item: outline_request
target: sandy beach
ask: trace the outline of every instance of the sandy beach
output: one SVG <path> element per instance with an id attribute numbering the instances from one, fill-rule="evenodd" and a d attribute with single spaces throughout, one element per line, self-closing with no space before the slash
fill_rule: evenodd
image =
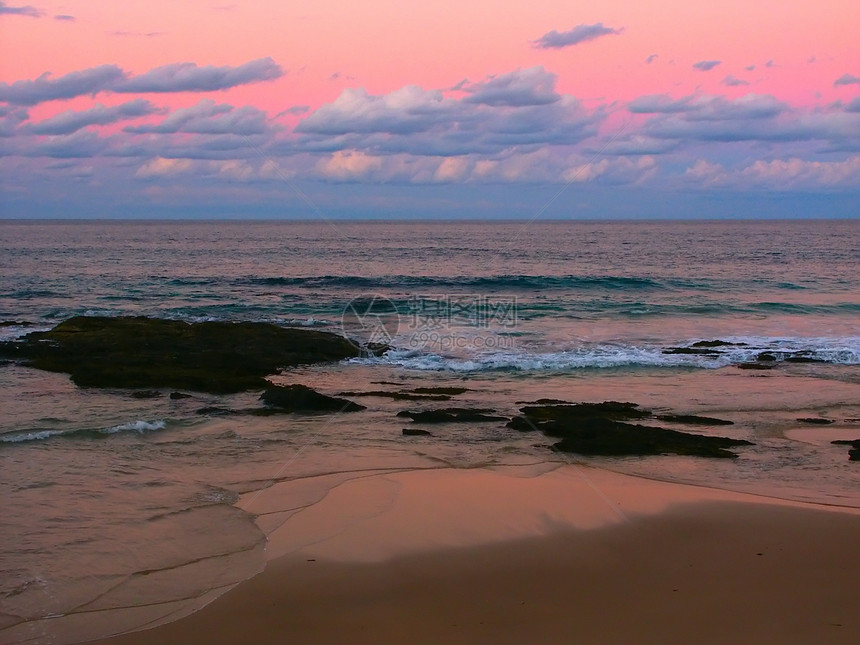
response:
<path id="1" fill-rule="evenodd" d="M 809 505 L 648 480 L 572 465 L 537 474 L 535 467 L 378 473 L 339 484 L 316 502 L 309 482 L 281 483 L 239 503 L 260 514 L 257 522 L 269 530 L 268 563 L 263 573 L 236 586 L 196 613 L 165 625 L 94 642 L 116 645 L 146 643 L 438 643 L 557 643 L 854 643 L 860 623 L 856 609 L 860 596 L 856 550 L 860 516 L 856 510 Z"/>

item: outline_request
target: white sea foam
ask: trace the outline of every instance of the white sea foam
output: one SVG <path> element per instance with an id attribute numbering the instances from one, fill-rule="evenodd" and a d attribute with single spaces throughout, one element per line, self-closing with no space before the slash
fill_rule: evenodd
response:
<path id="1" fill-rule="evenodd" d="M 860 337 L 834 338 L 795 338 L 731 337 L 723 340 L 739 345 L 715 347 L 713 355 L 701 354 L 665 353 L 666 345 L 655 346 L 622 344 L 598 344 L 546 352 L 520 350 L 476 353 L 464 356 L 447 356 L 443 354 L 412 349 L 393 349 L 379 357 L 364 357 L 350 360 L 355 363 L 391 365 L 414 370 L 467 372 L 499 370 L 540 371 L 559 371 L 575 369 L 638 367 L 681 367 L 713 369 L 755 360 L 763 351 L 773 354 L 777 361 L 794 356 L 800 356 L 833 364 L 854 365 L 860 364 Z M 678 347 L 687 347 L 696 341 L 690 340 L 677 343 Z"/>
<path id="2" fill-rule="evenodd" d="M 0 435 L 0 443 L 18 443 L 44 440 L 60 436 L 77 436 L 97 434 L 108 435 L 129 431 L 141 434 L 152 431 L 160 430 L 166 428 L 166 421 L 158 420 L 151 422 L 139 420 L 105 428 L 94 429 L 38 430 Z"/>

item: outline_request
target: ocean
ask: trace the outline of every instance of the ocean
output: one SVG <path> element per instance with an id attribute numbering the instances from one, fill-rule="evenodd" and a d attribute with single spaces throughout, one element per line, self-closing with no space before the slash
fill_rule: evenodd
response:
<path id="1" fill-rule="evenodd" d="M 186 320 L 265 321 L 347 334 L 358 341 L 388 343 L 389 351 L 332 364 L 296 368 L 272 377 L 278 383 L 302 383 L 326 393 L 456 385 L 467 390 L 444 405 L 361 396 L 368 410 L 350 415 L 225 417 L 198 414 L 199 408 L 255 406 L 258 393 L 139 398 L 124 390 L 78 388 L 65 376 L 10 363 L 0 365 L 0 465 L 0 641 L 70 642 L 71 635 L 99 636 L 99 615 L 121 613 L 131 628 L 154 624 L 185 614 L 263 567 L 266 533 L 287 519 L 254 507 L 255 492 L 282 481 L 307 481 L 305 507 L 348 479 L 372 473 L 423 468 L 491 468 L 513 465 L 542 470 L 571 462 L 653 478 L 804 501 L 860 507 L 860 471 L 834 439 L 860 439 L 860 221 L 837 221 L 569 222 L 236 222 L 2 221 L 0 230 L 0 340 L 13 340 L 76 315 L 140 315 Z M 398 411 L 446 405 L 483 407 L 512 417 L 523 402 L 541 398 L 574 401 L 630 400 L 656 412 L 718 416 L 735 422 L 715 432 L 754 442 L 731 461 L 674 456 L 591 458 L 553 452 L 545 438 L 489 423 L 434 427 L 432 437 L 404 437 Z M 719 339 L 718 351 L 672 351 Z M 766 356 L 773 370 L 739 369 Z"/>

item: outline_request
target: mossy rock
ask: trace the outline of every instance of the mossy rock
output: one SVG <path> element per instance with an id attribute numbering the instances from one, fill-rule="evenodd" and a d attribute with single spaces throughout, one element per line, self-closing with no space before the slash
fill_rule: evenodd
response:
<path id="1" fill-rule="evenodd" d="M 23 361 L 30 366 L 48 371 L 69 373 L 73 382 L 80 386 L 122 388 L 169 388 L 214 393 L 230 393 L 265 388 L 268 384 L 264 377 L 284 367 L 343 359 L 358 356 L 360 349 L 346 338 L 331 333 L 314 330 L 283 328 L 273 324 L 250 322 L 207 322 L 193 323 L 144 317 L 92 317 L 78 316 L 64 321 L 50 331 L 32 333 L 17 341 L 0 343 L 0 356 Z"/>

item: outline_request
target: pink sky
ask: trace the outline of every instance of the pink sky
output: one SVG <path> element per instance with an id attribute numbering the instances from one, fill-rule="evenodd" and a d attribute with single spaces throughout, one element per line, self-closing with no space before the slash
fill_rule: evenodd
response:
<path id="1" fill-rule="evenodd" d="M 38 0 L 0 2 L 0 83 L 32 81 L 49 72 L 50 79 L 110 64 L 133 77 L 161 66 L 187 62 L 203 67 L 233 68 L 268 57 L 283 69 L 283 76 L 262 82 L 237 83 L 228 90 L 139 94 L 159 108 L 161 113 L 89 127 L 74 136 L 120 134 L 129 123 L 158 124 L 173 109 L 194 107 L 202 99 L 263 110 L 272 128 L 272 141 L 290 140 L 292 128 L 349 90 L 383 98 L 410 84 L 458 100 L 468 96 L 449 89 L 464 80 L 474 84 L 539 66 L 548 74 L 558 95 L 575 97 L 588 110 L 601 111 L 600 135 L 608 136 L 625 122 L 634 124 L 624 136 L 668 137 L 698 151 L 682 161 L 688 170 L 702 160 L 716 167 L 755 157 L 720 144 L 710 156 L 702 143 L 716 136 L 720 141 L 751 140 L 748 135 L 706 133 L 685 143 L 684 128 L 711 116 L 700 110 L 678 126 L 671 112 L 635 114 L 627 106 L 644 96 L 659 94 L 696 100 L 756 101 L 780 105 L 782 127 L 788 118 L 829 141 L 816 152 L 855 151 L 855 111 L 827 115 L 827 123 L 810 126 L 808 121 L 852 103 L 860 93 L 860 50 L 856 34 L 860 19 L 860 3 L 855 0 L 821 0 L 817 2 L 725 0 L 716 4 L 673 0 L 576 2 L 553 0 L 406 3 L 394 0 L 374 0 L 358 3 L 327 0 L 310 3 L 257 0 L 253 2 L 147 0 L 42 2 Z M 60 100 L 46 100 L 26 107 L 28 120 L 16 133 L 26 134 L 26 126 L 70 110 L 85 111 L 97 104 L 118 106 L 136 98 L 134 93 L 98 92 Z M 546 34 L 599 25 L 610 33 L 557 49 L 534 46 Z M 772 147 L 763 160 L 792 159 L 807 152 L 801 137 L 781 152 Z M 341 155 L 366 154 L 373 147 L 367 143 L 340 150 Z M 7 157 L 45 139 L 32 138 L 7 151 Z M 566 151 L 582 154 L 603 144 L 596 140 Z M 291 106 L 309 106 L 304 114 L 277 115 Z M 471 165 L 480 162 L 481 150 L 466 150 Z M 846 164 L 854 158 L 844 155 L 819 160 Z M 503 154 L 534 153 L 533 148 L 519 147 Z M 323 165 L 339 158 L 313 159 Z M 774 133 L 766 141 L 786 139 Z M 850 164 L 838 172 L 854 173 Z"/>

